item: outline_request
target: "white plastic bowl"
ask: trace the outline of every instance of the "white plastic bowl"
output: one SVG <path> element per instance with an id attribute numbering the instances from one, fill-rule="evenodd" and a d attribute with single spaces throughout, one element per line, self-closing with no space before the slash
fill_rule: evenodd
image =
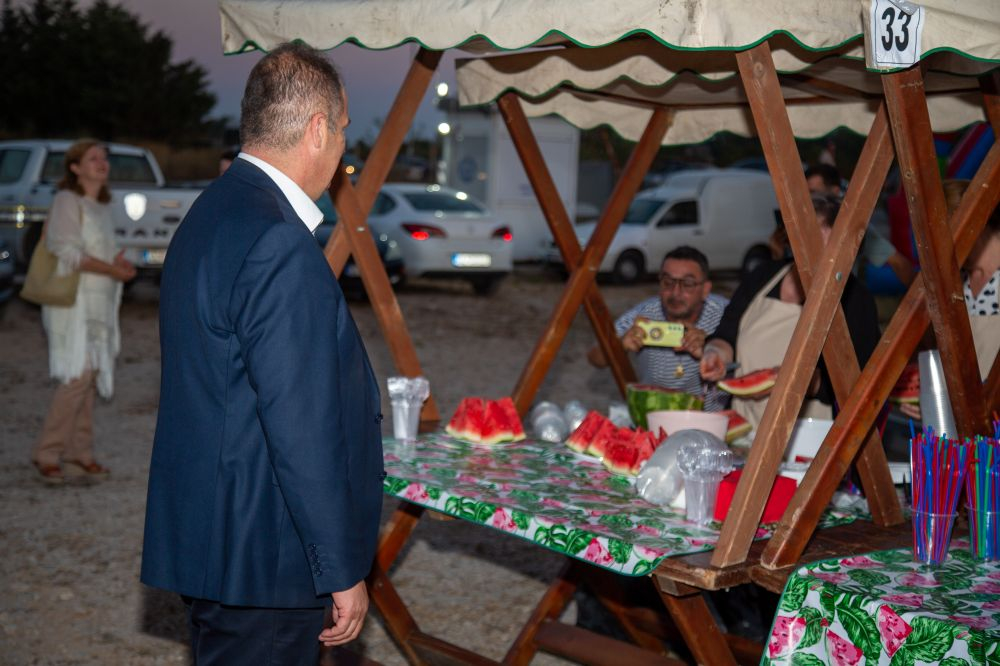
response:
<path id="1" fill-rule="evenodd" d="M 722 414 L 710 412 L 683 410 L 661 410 L 648 412 L 647 419 L 650 431 L 656 433 L 660 427 L 669 435 L 681 430 L 690 429 L 702 430 L 708 432 L 725 441 L 728 423 L 728 418 Z"/>
<path id="2" fill-rule="evenodd" d="M 789 462 L 795 462 L 797 457 L 808 459 L 814 458 L 827 434 L 833 425 L 833 421 L 828 419 L 821 419 L 807 418 L 797 420 L 787 447 L 785 459 Z"/>

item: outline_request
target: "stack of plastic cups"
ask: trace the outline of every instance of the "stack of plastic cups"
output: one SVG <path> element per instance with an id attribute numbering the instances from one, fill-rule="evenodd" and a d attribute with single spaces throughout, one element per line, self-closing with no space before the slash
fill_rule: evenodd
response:
<path id="1" fill-rule="evenodd" d="M 723 477 L 733 470 L 733 456 L 731 452 L 721 440 L 713 435 L 702 431 L 693 431 L 701 434 L 700 440 L 685 441 L 678 451 L 678 466 L 684 478 L 686 520 L 702 525 L 710 523 L 713 519 L 715 506 L 719 485 Z M 691 431 L 680 431 L 679 434 Z"/>
<path id="2" fill-rule="evenodd" d="M 919 402 L 921 411 L 921 418 L 924 425 L 931 427 L 936 434 L 943 437 L 958 438 L 956 427 L 942 365 L 938 350 L 927 350 L 919 353 L 918 358 L 920 386 Z"/>
<path id="3" fill-rule="evenodd" d="M 426 378 L 421 376 L 412 378 L 406 377 L 388 377 L 387 386 L 393 413 L 393 436 L 397 441 L 405 443 L 412 443 L 416 441 L 419 428 L 419 420 L 423 403 L 429 395 L 429 384 Z"/>
<path id="4" fill-rule="evenodd" d="M 569 434 L 569 428 L 562 409 L 555 403 L 544 401 L 537 404 L 531 412 L 529 420 L 532 431 L 537 438 L 544 441 L 555 443 L 562 442 Z"/>

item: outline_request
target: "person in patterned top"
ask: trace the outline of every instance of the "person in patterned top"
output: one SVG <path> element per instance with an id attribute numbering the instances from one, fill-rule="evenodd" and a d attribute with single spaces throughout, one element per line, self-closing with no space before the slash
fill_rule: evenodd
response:
<path id="1" fill-rule="evenodd" d="M 699 375 L 699 365 L 706 336 L 715 332 L 729 299 L 711 293 L 712 286 L 707 259 L 698 249 L 682 245 L 666 255 L 660 270 L 658 294 L 639 303 L 620 316 L 614 324 L 625 350 L 634 353 L 640 382 L 683 391 L 704 398 L 706 412 L 726 409 L 727 396 L 713 386 L 707 390 Z M 681 323 L 686 327 L 681 345 L 677 348 L 645 346 L 646 333 L 637 324 L 643 321 L 663 321 Z M 593 347 L 588 354 L 588 360 L 597 367 L 607 367 L 607 361 L 600 347 Z"/>

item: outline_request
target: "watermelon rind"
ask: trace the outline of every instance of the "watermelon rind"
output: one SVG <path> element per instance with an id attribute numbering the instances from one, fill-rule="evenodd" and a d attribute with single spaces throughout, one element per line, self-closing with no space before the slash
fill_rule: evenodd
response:
<path id="1" fill-rule="evenodd" d="M 652 411 L 667 410 L 692 410 L 697 411 L 703 409 L 703 400 L 699 397 L 681 391 L 648 384 L 628 384 L 626 392 L 626 401 L 631 419 L 635 425 L 648 429 L 647 414 Z"/>
<path id="2" fill-rule="evenodd" d="M 746 396 L 758 394 L 771 388 L 775 385 L 777 377 L 777 370 L 773 368 L 768 368 L 755 371 L 736 378 L 720 380 L 716 385 L 719 389 L 736 396 Z"/>

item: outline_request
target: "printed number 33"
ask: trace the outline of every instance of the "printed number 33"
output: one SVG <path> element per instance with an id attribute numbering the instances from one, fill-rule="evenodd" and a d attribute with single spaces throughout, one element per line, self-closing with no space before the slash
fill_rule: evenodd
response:
<path id="1" fill-rule="evenodd" d="M 909 32 L 908 27 L 912 16 L 901 11 L 897 16 L 896 10 L 892 7 L 887 7 L 880 17 L 885 21 L 885 33 L 881 38 L 882 47 L 886 50 L 891 50 L 895 44 L 895 49 L 901 52 L 906 50 L 909 40 Z M 900 36 L 894 36 L 894 22 L 898 19 L 902 21 L 899 27 Z"/>

